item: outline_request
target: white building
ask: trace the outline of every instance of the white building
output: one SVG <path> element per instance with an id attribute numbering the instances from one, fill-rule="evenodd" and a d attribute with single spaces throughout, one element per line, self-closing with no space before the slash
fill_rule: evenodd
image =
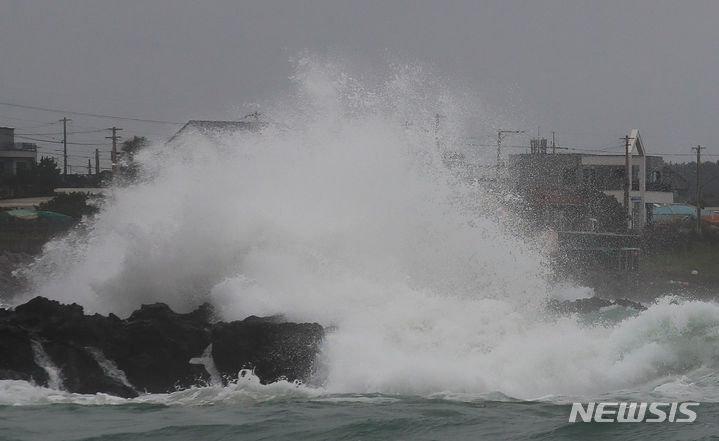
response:
<path id="1" fill-rule="evenodd" d="M 31 143 L 16 143 L 14 140 L 14 129 L 7 127 L 0 127 L 0 174 L 16 174 L 20 171 L 30 169 L 37 161 L 37 148 L 35 144 Z"/>
<path id="2" fill-rule="evenodd" d="M 627 140 L 629 154 L 630 174 L 626 174 L 626 158 L 624 154 L 554 154 L 543 151 L 509 156 L 508 170 L 510 175 L 510 182 L 522 193 L 572 190 L 584 185 L 590 186 L 614 198 L 623 206 L 625 184 L 630 183 L 630 202 L 627 208 L 633 228 L 640 229 L 645 226 L 655 204 L 673 203 L 674 197 L 671 186 L 663 180 L 664 166 L 662 157 L 648 155 L 638 130 L 633 128 Z"/>
<path id="3" fill-rule="evenodd" d="M 653 184 L 661 180 L 661 175 L 647 176 L 647 161 L 654 157 L 648 157 L 638 129 L 633 129 L 628 138 L 629 161 L 632 172 L 629 176 L 625 176 L 630 185 L 629 199 L 631 204 L 628 209 L 633 228 L 643 228 L 646 224 L 650 213 L 654 204 L 665 204 L 674 202 L 672 191 L 658 191 L 652 186 L 647 190 L 647 183 Z M 590 167 L 626 167 L 626 155 L 582 155 L 581 162 L 584 170 Z M 601 189 L 605 194 L 615 197 L 620 203 L 624 204 L 624 189 Z M 652 173 L 661 173 L 661 171 L 652 169 Z"/>

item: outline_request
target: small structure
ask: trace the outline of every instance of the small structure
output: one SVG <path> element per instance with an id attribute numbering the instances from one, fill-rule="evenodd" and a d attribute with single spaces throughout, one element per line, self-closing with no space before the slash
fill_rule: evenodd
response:
<path id="1" fill-rule="evenodd" d="M 31 168 L 37 161 L 37 148 L 36 144 L 23 142 L 17 143 L 15 141 L 14 128 L 4 127 L 0 127 L 0 174 L 16 174 L 21 171 Z"/>
<path id="2" fill-rule="evenodd" d="M 703 213 L 702 214 L 702 219 L 705 220 L 715 227 L 719 227 L 719 207 L 706 207 L 705 209 L 707 213 L 706 218 L 705 217 Z"/>
<path id="3" fill-rule="evenodd" d="M 658 226 L 673 224 L 678 225 L 685 224 L 693 226 L 696 220 L 697 207 L 693 205 L 675 203 L 677 204 L 670 204 L 658 205 L 653 208 L 653 223 Z M 701 209 L 700 214 L 701 220 L 715 226 L 719 226 L 719 208 L 715 207 L 708 207 L 705 209 Z"/>

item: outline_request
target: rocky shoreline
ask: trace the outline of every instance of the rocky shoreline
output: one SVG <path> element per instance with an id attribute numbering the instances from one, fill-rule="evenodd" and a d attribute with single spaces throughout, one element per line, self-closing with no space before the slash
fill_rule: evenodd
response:
<path id="1" fill-rule="evenodd" d="M 164 304 L 144 305 L 124 321 L 114 315 L 85 315 L 82 307 L 75 304 L 67 306 L 40 296 L 11 310 L 0 309 L 0 379 L 29 381 L 35 384 L 83 394 L 105 393 L 122 397 L 134 397 L 142 393 L 164 393 L 199 385 L 228 382 L 236 378 L 241 370 L 251 369 L 263 384 L 283 379 L 306 382 L 310 379 L 324 333 L 323 327 L 315 323 L 289 323 L 278 317 L 250 317 L 242 321 L 214 322 L 211 306 L 205 305 L 188 314 L 177 314 Z"/>
<path id="2" fill-rule="evenodd" d="M 315 364 L 326 329 L 316 323 L 290 323 L 279 317 L 249 317 L 241 321 L 219 322 L 214 320 L 212 307 L 206 303 L 192 312 L 184 314 L 174 312 L 165 304 L 144 305 L 124 320 L 114 315 L 86 315 L 82 307 L 76 304 L 66 305 L 41 297 L 37 297 L 12 309 L 0 309 L 0 380 L 24 380 L 34 384 L 75 393 L 89 394 L 102 393 L 129 398 L 145 393 L 162 393 L 211 384 L 226 384 L 237 379 L 241 372 L 253 371 L 263 385 L 280 380 L 310 382 L 317 368 Z M 638 310 L 645 309 L 641 304 L 625 300 L 609 300 L 596 298 L 549 303 L 548 308 L 562 314 L 593 312 L 605 307 L 617 305 Z"/>

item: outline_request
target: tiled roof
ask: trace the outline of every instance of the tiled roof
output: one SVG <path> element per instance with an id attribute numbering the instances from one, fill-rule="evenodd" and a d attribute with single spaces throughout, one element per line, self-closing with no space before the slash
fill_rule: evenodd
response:
<path id="1" fill-rule="evenodd" d="M 257 132 L 268 124 L 260 121 L 225 121 L 203 120 L 190 120 L 174 135 L 167 142 L 171 142 L 179 136 L 186 133 L 197 133 L 207 137 L 213 138 L 219 136 L 239 131 L 248 131 Z"/>

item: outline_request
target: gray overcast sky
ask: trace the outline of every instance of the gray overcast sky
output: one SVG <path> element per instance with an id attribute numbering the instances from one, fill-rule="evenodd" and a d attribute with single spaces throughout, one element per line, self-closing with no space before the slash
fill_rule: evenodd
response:
<path id="1" fill-rule="evenodd" d="M 719 106 L 719 25 L 719 1 L 394 1 L 322 0 L 250 1 L 131 0 L 115 1 L 5 0 L 0 3 L 0 102 L 171 121 L 238 118 L 244 103 L 261 102 L 288 88 L 292 65 L 288 60 L 305 50 L 321 55 L 339 54 L 360 64 L 387 64 L 390 57 L 419 61 L 476 93 L 480 100 L 520 128 L 535 131 L 540 125 L 545 136 L 555 129 L 560 143 L 597 147 L 620 145 L 617 139 L 633 127 L 639 128 L 650 153 L 691 153 L 690 147 L 699 144 L 709 147 L 707 154 L 719 154 L 715 141 Z M 62 114 L 0 106 L 0 125 L 17 126 L 20 133 L 55 133 L 59 125 L 38 127 L 60 119 Z M 124 135 L 140 134 L 160 139 L 174 132 L 177 126 L 96 119 L 70 115 L 74 131 L 115 126 L 125 127 Z M 103 138 L 97 134 L 76 134 L 74 140 L 91 143 Z M 76 163 L 87 163 L 81 156 L 89 147 L 75 145 Z M 485 129 L 477 135 L 491 139 L 496 135 Z M 691 157 L 674 156 L 666 160 L 689 161 Z"/>

